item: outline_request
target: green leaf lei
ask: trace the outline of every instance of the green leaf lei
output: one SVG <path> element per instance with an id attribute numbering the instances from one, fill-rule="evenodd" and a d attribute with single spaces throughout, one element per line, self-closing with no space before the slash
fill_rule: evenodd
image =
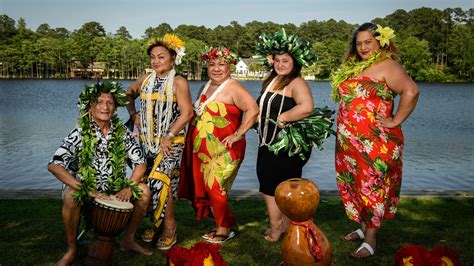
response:
<path id="1" fill-rule="evenodd" d="M 111 93 L 115 99 L 118 106 L 125 106 L 127 103 L 126 95 L 119 84 L 114 82 L 107 82 L 94 84 L 89 86 L 85 85 L 83 90 L 80 95 L 78 104 L 81 114 L 79 121 L 79 125 L 81 128 L 81 133 L 83 146 L 79 153 L 79 173 L 82 177 L 79 191 L 73 193 L 73 200 L 83 205 L 85 201 L 91 201 L 91 194 L 96 188 L 96 172 L 92 164 L 94 153 L 97 148 L 97 134 L 92 123 L 89 109 L 91 103 L 97 103 L 97 99 L 101 93 Z M 114 194 L 127 187 L 131 189 L 132 193 L 132 199 L 136 200 L 140 198 L 142 194 L 142 190 L 126 176 L 125 171 L 127 155 L 126 152 L 126 146 L 124 138 L 126 130 L 121 120 L 114 114 L 112 118 L 114 129 L 110 140 L 107 146 L 107 154 L 111 159 L 112 176 L 107 179 L 108 186 L 108 190 L 103 192 L 109 195 Z"/>
<path id="2" fill-rule="evenodd" d="M 345 63 L 332 75 L 331 79 L 332 79 L 331 83 L 332 91 L 331 96 L 334 101 L 339 102 L 341 99 L 338 90 L 339 85 L 344 81 L 361 73 L 366 69 L 372 65 L 383 61 L 387 59 L 393 59 L 395 58 L 394 54 L 387 52 L 377 52 L 371 55 L 367 60 L 361 61 L 357 61 L 355 56 Z"/>
<path id="3" fill-rule="evenodd" d="M 276 155 L 282 150 L 288 153 L 289 156 L 299 155 L 302 160 L 305 160 L 304 152 L 309 151 L 312 146 L 318 147 L 321 151 L 323 149 L 322 145 L 324 139 L 328 138 L 331 134 L 335 135 L 335 132 L 331 128 L 335 119 L 331 116 L 335 113 L 326 106 L 322 108 L 315 108 L 310 116 L 301 120 L 289 123 L 286 127 L 281 130 L 276 137 L 275 143 L 269 146 L 269 150 Z M 274 120 L 270 119 L 270 121 L 278 125 Z"/>

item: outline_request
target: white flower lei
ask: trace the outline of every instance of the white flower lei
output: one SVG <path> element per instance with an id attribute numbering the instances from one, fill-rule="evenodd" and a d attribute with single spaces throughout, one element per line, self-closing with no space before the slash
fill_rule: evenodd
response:
<path id="1" fill-rule="evenodd" d="M 207 104 L 214 100 L 218 95 L 223 90 L 230 79 L 229 77 L 228 79 L 218 86 L 218 87 L 213 93 L 206 101 L 201 104 L 200 102 L 201 96 L 205 94 L 207 91 L 209 87 L 212 82 L 211 80 L 208 81 L 197 100 L 194 105 L 194 109 L 197 115 L 201 116 Z"/>
<path id="2" fill-rule="evenodd" d="M 164 102 L 159 99 L 155 101 L 154 111 L 153 113 L 152 100 L 152 96 L 156 78 L 156 72 L 154 72 L 148 76 L 148 80 L 144 87 L 146 90 L 146 106 L 145 110 L 141 109 L 140 114 L 142 129 L 141 128 L 142 133 L 145 137 L 145 149 L 155 154 L 159 152 L 160 146 L 160 140 L 166 133 L 170 126 L 170 122 L 172 118 L 173 89 L 174 79 L 176 73 L 173 68 L 167 75 L 164 82 L 161 85 L 157 92 L 158 96 L 162 95 L 166 95 L 166 110 L 164 110 Z M 158 117 L 159 123 L 155 127 L 158 126 L 157 134 L 157 142 L 154 141 L 154 132 L 153 121 L 154 117 Z M 166 115 L 163 122 L 162 115 Z"/>

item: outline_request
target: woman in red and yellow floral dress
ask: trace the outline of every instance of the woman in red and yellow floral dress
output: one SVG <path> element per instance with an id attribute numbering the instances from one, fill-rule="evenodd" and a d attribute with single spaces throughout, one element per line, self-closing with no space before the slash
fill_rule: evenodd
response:
<path id="1" fill-rule="evenodd" d="M 394 37 L 393 30 L 370 23 L 365 23 L 355 31 L 350 49 L 342 67 L 334 77 L 332 84 L 333 88 L 333 98 L 340 103 L 337 121 L 336 159 L 337 185 L 342 198 L 347 217 L 361 224 L 362 228 L 343 236 L 346 241 L 360 240 L 364 241 L 358 249 L 350 255 L 355 258 L 363 258 L 373 255 L 376 244 L 376 234 L 385 218 L 394 218 L 398 205 L 402 174 L 402 154 L 404 139 L 400 125 L 415 108 L 419 92 L 417 86 L 396 61 L 396 48 L 390 39 Z M 398 93 L 400 101 L 396 112 L 393 116 L 394 98 Z"/>
<path id="2" fill-rule="evenodd" d="M 236 56 L 227 49 L 211 47 L 201 56 L 201 60 L 207 61 L 209 81 L 205 86 L 195 104 L 195 111 L 196 115 L 191 124 L 188 137 L 192 139 L 187 143 L 186 151 L 192 149 L 192 163 L 189 164 L 189 151 L 183 164 L 185 169 L 181 175 L 183 179 L 178 192 L 180 196 L 191 199 L 196 210 L 198 219 L 211 215 L 214 217 L 217 226 L 202 236 L 206 241 L 214 243 L 221 243 L 235 236 L 235 232 L 229 229 L 236 225 L 236 220 L 227 203 L 227 198 L 245 154 L 245 140 L 244 135 L 252 126 L 258 114 L 258 108 L 255 101 L 247 90 L 237 81 L 230 78 L 230 64 L 236 61 Z M 192 167 L 192 176 L 189 172 Z M 194 183 L 191 189 L 190 183 Z"/>

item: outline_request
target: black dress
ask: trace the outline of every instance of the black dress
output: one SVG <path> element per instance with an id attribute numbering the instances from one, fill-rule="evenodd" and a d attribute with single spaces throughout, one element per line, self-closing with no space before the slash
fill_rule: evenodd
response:
<path id="1" fill-rule="evenodd" d="M 260 185 L 259 191 L 266 195 L 273 196 L 276 188 L 280 183 L 288 179 L 301 177 L 302 173 L 302 169 L 308 160 L 311 154 L 311 149 L 305 153 L 305 160 L 303 160 L 297 155 L 289 157 L 287 152 L 281 151 L 276 155 L 272 152 L 269 151 L 267 146 L 263 146 L 258 148 L 257 167 L 257 175 Z M 270 118 L 276 121 L 283 96 L 281 94 L 277 94 L 272 101 L 270 108 Z M 258 127 L 259 132 L 263 132 L 265 122 L 265 118 L 268 106 L 268 99 L 272 96 L 273 92 L 268 92 L 264 100 L 261 116 L 261 123 Z M 285 96 L 281 114 L 297 105 L 292 97 Z M 271 140 L 273 133 L 276 127 L 276 137 L 281 129 L 277 127 L 271 122 L 269 122 L 265 143 Z M 260 102 L 260 96 L 257 100 L 258 105 Z M 261 138 L 259 142 L 263 142 Z"/>

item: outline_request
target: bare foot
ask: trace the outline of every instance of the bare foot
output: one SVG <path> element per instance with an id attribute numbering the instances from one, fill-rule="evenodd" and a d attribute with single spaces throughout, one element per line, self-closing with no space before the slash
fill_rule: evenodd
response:
<path id="1" fill-rule="evenodd" d="M 268 229 L 265 234 L 264 237 L 264 239 L 270 242 L 275 242 L 279 240 L 283 232 L 280 230 L 276 230 Z"/>
<path id="2" fill-rule="evenodd" d="M 58 266 L 65 266 L 70 265 L 74 262 L 76 258 L 76 253 L 78 253 L 74 250 L 68 250 L 63 256 L 55 265 Z"/>
<path id="3" fill-rule="evenodd" d="M 152 251 L 141 246 L 137 243 L 134 241 L 125 241 L 125 239 L 122 243 L 122 250 L 133 251 L 145 256 L 150 256 L 154 253 Z"/>

